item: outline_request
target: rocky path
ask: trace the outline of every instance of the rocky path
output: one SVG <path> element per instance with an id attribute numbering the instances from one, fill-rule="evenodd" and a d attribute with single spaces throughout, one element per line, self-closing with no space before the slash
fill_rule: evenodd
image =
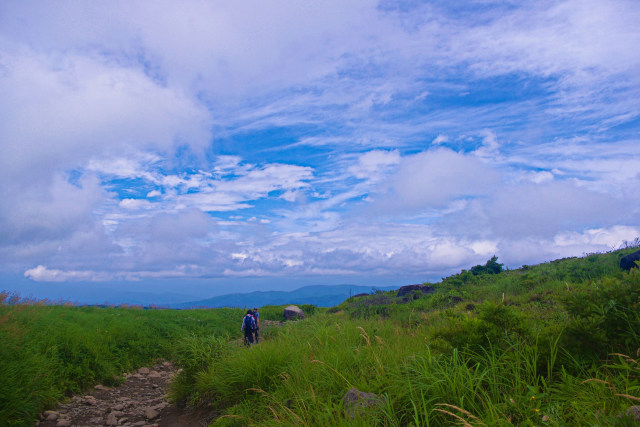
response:
<path id="1" fill-rule="evenodd" d="M 37 423 L 38 427 L 124 426 L 131 427 L 168 427 L 207 426 L 215 415 L 210 411 L 198 411 L 182 412 L 166 400 L 167 385 L 176 371 L 170 362 L 163 361 L 151 368 L 141 368 L 135 373 L 127 374 L 125 382 L 117 387 L 96 386 L 88 395 L 76 396 L 64 403 L 60 403 L 55 411 L 45 411 L 41 416 L 41 421 Z"/>

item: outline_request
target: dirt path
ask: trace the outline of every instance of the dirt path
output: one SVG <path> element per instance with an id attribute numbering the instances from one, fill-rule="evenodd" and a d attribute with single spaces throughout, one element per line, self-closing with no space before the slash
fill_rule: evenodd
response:
<path id="1" fill-rule="evenodd" d="M 60 403 L 55 411 L 47 411 L 42 414 L 42 420 L 37 425 L 41 427 L 87 426 L 174 427 L 207 426 L 216 415 L 210 411 L 196 411 L 182 412 L 166 400 L 167 385 L 176 371 L 170 362 L 162 362 L 151 368 L 142 368 L 135 373 L 126 375 L 125 383 L 117 387 L 96 386 L 88 395 L 76 396 L 64 403 Z"/>

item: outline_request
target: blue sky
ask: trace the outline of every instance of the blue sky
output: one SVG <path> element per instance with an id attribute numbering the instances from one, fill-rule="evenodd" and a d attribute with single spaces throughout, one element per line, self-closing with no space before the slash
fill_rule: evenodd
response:
<path id="1" fill-rule="evenodd" d="M 433 281 L 496 256 L 510 268 L 617 247 L 640 236 L 640 52 L 640 9 L 635 1 L 511 1 L 419 2 L 353 0 L 314 2 L 264 1 L 231 2 L 1 2 L 0 16 L 0 288 L 33 295 L 91 299 L 134 292 L 204 297 L 237 290 L 289 289 L 309 284 L 351 283 L 378 286 Z"/>

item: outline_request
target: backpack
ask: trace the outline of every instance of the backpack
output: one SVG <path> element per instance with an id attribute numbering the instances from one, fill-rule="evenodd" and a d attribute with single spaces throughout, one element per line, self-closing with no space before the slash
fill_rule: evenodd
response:
<path id="1" fill-rule="evenodd" d="M 244 318 L 243 322 L 244 330 L 247 331 L 251 331 L 253 328 L 254 330 L 254 321 L 252 316 L 248 315 L 247 314 Z"/>

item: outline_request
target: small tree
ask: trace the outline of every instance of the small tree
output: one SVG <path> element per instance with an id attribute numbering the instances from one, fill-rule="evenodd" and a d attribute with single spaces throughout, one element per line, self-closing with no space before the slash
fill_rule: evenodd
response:
<path id="1" fill-rule="evenodd" d="M 497 274 L 503 271 L 503 264 L 497 263 L 498 257 L 494 255 L 491 259 L 486 262 L 484 266 L 480 265 L 477 265 L 471 268 L 471 272 L 473 275 L 490 274 Z"/>

